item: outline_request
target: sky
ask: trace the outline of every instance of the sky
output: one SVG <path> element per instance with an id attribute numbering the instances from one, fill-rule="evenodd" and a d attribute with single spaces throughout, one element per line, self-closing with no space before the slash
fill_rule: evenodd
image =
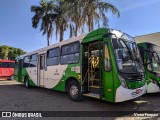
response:
<path id="1" fill-rule="evenodd" d="M 47 46 L 47 43 L 46 36 L 42 36 L 42 34 L 39 30 L 39 28 L 35 29 L 32 28 L 32 24 L 31 19 L 35 13 L 31 13 L 30 8 L 33 5 L 37 5 L 39 4 L 39 0 L 0 0 L 0 45 L 7 45 L 22 49 L 27 52 L 29 52 Z M 117 29 L 122 31 L 134 37 L 137 36 L 153 33 L 158 32 L 160 32 L 160 0 L 116 0 L 112 1 L 110 0 L 110 2 L 118 8 L 120 12 L 120 17 L 118 18 L 114 15 L 110 14 L 110 13 L 107 15 L 109 20 L 109 28 Z M 51 40 L 51 45 L 59 41 L 56 38 L 54 34 Z M 65 36 L 64 39 L 67 39 L 67 36 Z"/>

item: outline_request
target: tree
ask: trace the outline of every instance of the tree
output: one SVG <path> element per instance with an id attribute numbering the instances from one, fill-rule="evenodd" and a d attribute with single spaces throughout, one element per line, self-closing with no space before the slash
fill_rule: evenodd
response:
<path id="1" fill-rule="evenodd" d="M 40 22 L 41 20 L 41 26 L 40 31 L 43 31 L 42 35 L 48 34 L 47 35 L 47 43 L 48 47 L 50 44 L 50 39 L 52 35 L 53 31 L 53 22 L 55 19 L 57 15 L 58 14 L 54 14 L 53 11 L 53 1 L 48 2 L 45 0 L 41 0 L 40 5 L 41 6 L 31 6 L 31 12 L 34 12 L 35 14 L 32 19 L 32 27 L 36 29 L 38 26 L 38 25 Z"/>
<path id="2" fill-rule="evenodd" d="M 96 24 L 97 24 L 99 29 L 101 23 L 103 23 L 103 27 L 107 27 L 108 23 L 108 19 L 106 15 L 107 15 L 108 11 L 110 11 L 118 16 L 120 16 L 118 9 L 110 3 L 103 0 L 56 0 L 48 2 L 45 0 L 41 0 L 40 5 L 41 6 L 33 6 L 31 7 L 31 11 L 35 13 L 34 17 L 32 19 L 32 24 L 33 28 L 37 28 L 40 21 L 42 21 L 41 27 L 40 31 L 43 31 L 43 35 L 47 33 L 47 37 L 48 45 L 49 47 L 49 40 L 55 28 L 56 39 L 59 34 L 60 36 L 60 42 L 64 40 L 63 39 L 64 31 L 69 28 L 70 32 L 70 37 L 74 35 L 77 36 L 79 30 L 82 34 L 84 31 L 84 27 L 88 27 L 89 32 L 93 30 Z"/>
<path id="3" fill-rule="evenodd" d="M 97 0 L 85 0 L 83 10 L 82 17 L 83 15 L 82 21 L 87 21 L 86 23 L 90 32 L 91 31 L 94 29 L 95 22 L 96 23 L 98 24 L 98 27 L 100 27 L 100 21 L 102 21 L 103 25 L 103 27 L 107 27 L 108 23 L 107 12 L 110 11 L 114 14 L 116 14 L 119 18 L 120 14 L 117 8 L 113 5 L 107 1 Z"/>
<path id="4" fill-rule="evenodd" d="M 69 17 L 68 19 L 68 8 L 66 2 L 65 2 L 62 0 L 56 0 L 58 1 L 54 2 L 53 7 L 53 12 L 57 15 L 54 20 L 53 24 L 54 24 L 56 31 L 55 29 L 56 39 L 59 33 L 60 37 L 60 42 L 64 40 L 63 39 L 64 31 L 67 29 L 68 25 L 67 27 Z"/>
<path id="5" fill-rule="evenodd" d="M 72 22 L 70 26 L 71 31 L 74 30 L 75 34 L 76 37 L 79 30 L 81 30 L 81 34 L 84 30 L 84 29 L 85 24 L 88 28 L 89 32 L 93 30 L 95 25 L 97 24 L 99 29 L 100 25 L 100 20 L 103 24 L 103 27 L 107 27 L 108 23 L 108 20 L 107 15 L 108 11 L 112 11 L 111 12 L 119 17 L 120 15 L 120 14 L 117 8 L 113 5 L 107 1 L 99 0 L 68 0 L 64 0 L 69 4 L 69 8 L 71 8 L 73 9 L 70 9 L 69 14 L 70 18 Z"/>
<path id="6" fill-rule="evenodd" d="M 67 9 L 68 9 L 67 13 L 68 11 L 69 23 L 68 21 L 69 25 L 68 24 L 70 31 L 70 37 L 74 35 L 77 36 L 79 30 L 80 31 L 81 29 L 82 33 L 84 31 L 83 27 L 84 25 L 84 21 L 82 21 L 82 14 L 83 8 L 82 10 L 83 4 L 82 5 L 83 1 L 84 0 L 65 0 L 66 3 L 68 7 Z"/>
<path id="7" fill-rule="evenodd" d="M 16 57 L 20 55 L 27 53 L 25 52 L 21 49 L 12 47 L 6 45 L 2 45 L 1 47 L 0 45 L 0 59 L 4 59 L 15 60 Z"/>
<path id="8" fill-rule="evenodd" d="M 8 55 L 9 47 L 6 45 L 2 46 L 0 46 L 0 58 L 4 59 L 8 59 Z"/>

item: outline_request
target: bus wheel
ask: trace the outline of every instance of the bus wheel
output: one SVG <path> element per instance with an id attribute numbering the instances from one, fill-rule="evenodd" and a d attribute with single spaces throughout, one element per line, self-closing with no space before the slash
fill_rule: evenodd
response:
<path id="1" fill-rule="evenodd" d="M 79 83 L 75 81 L 70 81 L 67 88 L 67 93 L 71 100 L 77 102 L 81 101 L 82 99 L 82 95 Z"/>
<path id="2" fill-rule="evenodd" d="M 29 82 L 29 80 L 26 76 L 25 79 L 25 87 L 28 88 L 30 87 Z"/>

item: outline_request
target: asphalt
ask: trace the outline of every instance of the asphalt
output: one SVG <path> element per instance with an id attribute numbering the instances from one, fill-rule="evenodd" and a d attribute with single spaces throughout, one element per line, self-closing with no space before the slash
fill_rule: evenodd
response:
<path id="1" fill-rule="evenodd" d="M 78 119 L 80 120 L 84 119 L 85 120 L 95 120 L 93 119 L 99 120 L 114 119 L 119 120 L 130 119 L 128 120 L 135 119 L 160 119 L 160 118 L 156 117 L 129 117 L 133 115 L 123 111 L 129 111 L 140 112 L 138 111 L 147 112 L 153 112 L 157 113 L 159 111 L 160 114 L 160 93 L 148 94 L 146 94 L 140 97 L 133 100 L 128 101 L 120 103 L 112 103 L 104 101 L 94 99 L 86 97 L 84 97 L 84 100 L 80 102 L 74 102 L 70 100 L 66 94 L 66 93 L 50 90 L 38 87 L 33 87 L 29 89 L 26 89 L 24 85 L 13 80 L 14 81 L 0 81 L 0 111 L 31 111 L 37 111 L 41 112 L 43 111 L 47 111 L 53 114 L 56 114 L 55 111 L 61 112 L 62 111 L 71 114 L 80 114 L 80 115 L 78 115 L 82 117 L 62 117 L 62 116 L 51 118 L 52 117 L 48 118 L 47 117 L 43 118 L 36 118 L 39 119 L 48 119 L 55 120 L 53 119 L 62 120 Z M 96 112 L 98 113 L 102 112 L 108 114 L 107 111 L 113 111 L 112 115 L 108 117 L 102 116 L 104 117 L 96 117 Z M 120 116 L 112 116 L 115 111 L 115 114 L 120 114 Z M 82 113 L 82 115 L 87 114 L 89 116 L 85 115 L 88 117 L 81 116 Z M 18 118 L 6 118 L 9 119 L 20 119 Z M 81 111 L 82 112 L 77 112 L 77 111 Z M 29 118 L 24 118 L 25 119 L 29 120 L 27 119 Z M 75 113 L 73 112 L 76 111 Z M 91 116 L 93 115 L 94 117 Z M 2 119 L 1 117 L 0 120 Z"/>

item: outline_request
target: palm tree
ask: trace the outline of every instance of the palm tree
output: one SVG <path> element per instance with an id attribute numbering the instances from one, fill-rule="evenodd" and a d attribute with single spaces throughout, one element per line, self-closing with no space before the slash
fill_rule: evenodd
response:
<path id="1" fill-rule="evenodd" d="M 57 15 L 54 21 L 54 25 L 56 29 L 55 31 L 56 37 L 56 39 L 59 33 L 60 36 L 60 42 L 64 40 L 63 39 L 64 31 L 67 29 L 68 25 L 67 27 L 68 22 L 67 11 L 68 10 L 67 5 L 65 2 L 60 0 L 61 1 L 56 1 L 56 4 L 55 2 L 52 9 L 55 14 L 57 14 Z"/>
<path id="2" fill-rule="evenodd" d="M 45 0 L 41 0 L 40 5 L 41 6 L 31 6 L 31 12 L 34 12 L 35 14 L 32 19 L 32 27 L 36 29 L 38 26 L 38 25 L 40 22 L 41 20 L 41 26 L 40 31 L 43 31 L 42 35 L 48 34 L 47 35 L 47 43 L 48 47 L 50 45 L 50 41 L 49 41 L 52 35 L 53 31 L 53 23 L 54 21 L 57 16 L 58 15 L 52 12 L 53 10 L 53 3 L 52 1 L 48 2 Z"/>
<path id="3" fill-rule="evenodd" d="M 115 6 L 108 2 L 100 0 L 85 0 L 85 4 L 83 8 L 83 14 L 82 12 L 83 20 L 83 21 L 87 21 L 86 23 L 90 32 L 91 31 L 94 29 L 94 26 L 97 22 L 99 28 L 100 26 L 100 21 L 102 21 L 103 25 L 103 27 L 107 27 L 108 23 L 108 20 L 107 15 L 108 11 L 112 11 L 111 12 L 119 17 L 120 15 L 119 11 L 118 10 Z"/>
<path id="4" fill-rule="evenodd" d="M 118 15 L 119 17 L 119 12 L 117 8 L 108 2 L 107 2 L 100 0 L 56 0 L 48 2 L 45 0 L 41 0 L 40 5 L 41 6 L 33 6 L 31 7 L 31 11 L 35 13 L 34 17 L 32 19 L 32 24 L 33 28 L 37 28 L 38 25 L 41 20 L 42 22 L 40 31 L 43 31 L 43 35 L 47 33 L 47 38 L 48 44 L 49 46 L 49 40 L 51 37 L 53 33 L 53 28 L 55 28 L 55 32 L 56 36 L 60 35 L 60 42 L 64 40 L 63 39 L 64 32 L 68 27 L 70 30 L 70 36 L 77 35 L 79 31 L 84 32 L 84 27 L 87 26 L 89 31 L 89 32 L 93 30 L 95 25 L 97 23 L 99 28 L 102 20 L 104 28 L 105 27 L 107 27 L 108 20 L 106 15 L 109 10 L 114 14 Z"/>
<path id="5" fill-rule="evenodd" d="M 100 0 L 65 0 L 70 6 L 68 7 L 72 8 L 69 13 L 70 17 L 70 18 L 73 23 L 70 28 L 71 30 L 75 30 L 75 35 L 77 36 L 78 29 L 79 31 L 80 29 L 82 33 L 84 30 L 84 25 L 87 25 L 88 27 L 89 32 L 93 30 L 96 23 L 97 25 L 98 23 L 98 29 L 100 26 L 100 21 L 102 21 L 103 25 L 103 27 L 107 27 L 108 23 L 107 12 L 110 11 L 114 14 L 118 16 L 119 18 L 120 14 L 117 8 L 113 5 L 111 3 Z"/>
<path id="6" fill-rule="evenodd" d="M 67 14 L 69 18 L 68 25 L 70 29 L 70 37 L 73 35 L 77 36 L 79 30 L 80 31 L 81 29 L 81 33 L 84 32 L 84 26 L 85 22 L 83 21 L 82 20 L 82 13 L 83 9 L 81 8 L 83 8 L 83 4 L 84 0 L 65 0 L 67 7 L 68 7 L 67 10 L 68 13 Z"/>

